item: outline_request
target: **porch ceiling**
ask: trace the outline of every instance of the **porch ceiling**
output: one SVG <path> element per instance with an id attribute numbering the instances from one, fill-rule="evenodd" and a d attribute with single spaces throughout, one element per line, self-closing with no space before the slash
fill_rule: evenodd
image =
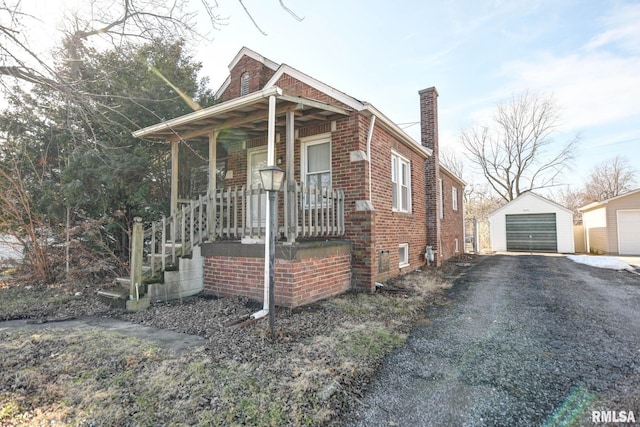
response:
<path id="1" fill-rule="evenodd" d="M 316 123 L 335 119 L 350 114 L 350 110 L 323 103 L 310 99 L 286 94 L 277 86 L 252 94 L 216 105 L 133 132 L 134 137 L 145 139 L 166 141 L 207 139 L 210 133 L 231 129 L 248 138 L 265 135 L 268 127 L 268 100 L 270 96 L 276 96 L 276 128 L 285 128 L 285 113 L 293 110 L 295 117 L 295 127 L 302 127 Z"/>

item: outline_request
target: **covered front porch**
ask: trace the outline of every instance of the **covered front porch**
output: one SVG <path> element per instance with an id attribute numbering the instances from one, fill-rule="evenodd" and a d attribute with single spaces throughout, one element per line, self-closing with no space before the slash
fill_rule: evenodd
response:
<path id="1" fill-rule="evenodd" d="M 154 277 L 178 265 L 179 258 L 190 256 L 197 246 L 228 242 L 262 243 L 267 233 L 267 196 L 259 180 L 259 170 L 269 166 L 278 166 L 285 170 L 285 182 L 276 199 L 276 238 L 281 244 L 293 246 L 306 240 L 339 239 L 345 234 L 345 192 L 331 184 L 331 157 L 326 161 L 317 161 L 311 154 L 305 158 L 297 141 L 308 135 L 330 135 L 339 120 L 349 116 L 349 110 L 302 97 L 287 95 L 279 87 L 272 87 L 137 131 L 133 135 L 141 139 L 168 142 L 171 148 L 171 180 L 170 215 L 147 224 L 139 224 L 141 237 L 133 239 L 131 265 L 130 296 L 139 295 L 144 276 Z M 189 174 L 181 173 L 181 154 L 199 150 L 204 166 L 194 167 Z M 319 143 L 313 146 L 316 151 L 325 154 L 324 147 Z"/>
<path id="2" fill-rule="evenodd" d="M 344 233 L 344 191 L 332 186 L 330 168 L 310 167 L 312 159 L 303 164 L 302 155 L 295 141 L 310 132 L 331 132 L 337 120 L 350 115 L 349 110 L 302 97 L 287 95 L 279 87 L 272 87 L 134 132 L 134 136 L 141 139 L 168 142 L 171 148 L 171 170 L 170 217 L 165 220 L 172 229 L 166 237 L 174 240 L 187 238 L 181 231 L 182 224 L 187 221 L 186 230 L 192 228 L 201 235 L 194 235 L 195 240 L 206 240 L 255 238 L 260 239 L 264 236 L 266 196 L 259 179 L 259 170 L 267 166 L 277 165 L 285 170 L 285 185 L 279 196 L 278 233 L 290 243 L 301 237 L 340 236 Z M 181 153 L 196 152 L 202 161 L 202 165 L 182 172 Z M 276 144 L 285 148 L 276 155 Z"/>

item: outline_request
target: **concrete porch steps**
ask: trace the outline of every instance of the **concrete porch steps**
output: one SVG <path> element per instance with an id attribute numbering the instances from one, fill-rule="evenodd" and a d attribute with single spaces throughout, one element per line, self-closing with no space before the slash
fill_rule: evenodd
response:
<path id="1" fill-rule="evenodd" d="M 114 308 L 122 309 L 122 310 L 126 309 L 126 303 L 129 299 L 129 294 L 128 290 L 121 289 L 117 289 L 111 290 L 99 290 L 97 293 L 98 299 L 102 302 Z"/>
<path id="2" fill-rule="evenodd" d="M 108 290 L 101 290 L 97 292 L 98 299 L 102 302 L 114 308 L 130 311 L 138 311 L 147 308 L 150 304 L 150 299 L 144 295 L 138 299 L 131 299 L 130 292 L 131 279 L 128 277 L 118 277 L 114 279 L 115 288 Z M 143 266 L 143 270 L 149 271 L 151 267 L 147 266 Z"/>
<path id="3" fill-rule="evenodd" d="M 138 299 L 130 297 L 131 281 L 129 277 L 118 277 L 113 281 L 117 285 L 113 289 L 98 292 L 98 298 L 103 302 L 115 308 L 131 311 L 141 310 L 149 306 L 151 302 L 169 301 L 195 295 L 203 290 L 203 258 L 198 245 L 188 256 L 178 257 L 175 264 L 167 264 L 167 270 L 160 273 L 160 280 L 145 284 L 142 296 Z M 150 265 L 145 262 L 143 266 L 143 277 L 149 277 Z M 168 243 L 164 249 L 170 251 L 172 244 Z M 176 245 L 176 249 L 182 250 L 181 245 Z"/>

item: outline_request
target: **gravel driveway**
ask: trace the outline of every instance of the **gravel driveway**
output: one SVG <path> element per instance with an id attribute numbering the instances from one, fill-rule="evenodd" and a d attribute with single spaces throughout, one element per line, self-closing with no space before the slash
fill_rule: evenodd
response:
<path id="1" fill-rule="evenodd" d="M 610 411 L 601 417 L 634 417 L 640 423 L 640 276 L 577 264 L 561 256 L 518 256 L 497 255 L 486 257 L 456 281 L 450 292 L 451 305 L 431 309 L 427 315 L 430 324 L 415 329 L 407 346 L 388 357 L 379 377 L 345 425 L 360 426 L 442 426 L 446 425 L 471 426 L 593 425 L 593 411 Z"/>

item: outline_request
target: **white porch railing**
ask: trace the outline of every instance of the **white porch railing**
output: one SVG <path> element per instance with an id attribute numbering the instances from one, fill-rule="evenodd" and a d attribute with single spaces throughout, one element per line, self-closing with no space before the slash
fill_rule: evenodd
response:
<path id="1" fill-rule="evenodd" d="M 193 200 L 182 204 L 175 215 L 152 222 L 143 232 L 143 248 L 132 248 L 132 257 L 135 250 L 143 250 L 145 263 L 149 266 L 147 276 L 154 276 L 157 272 L 166 270 L 168 263 L 175 264 L 178 257 L 192 253 L 193 248 L 207 239 L 207 226 L 206 211 L 208 198 L 205 194 L 197 200 Z"/>
<path id="2" fill-rule="evenodd" d="M 291 233 L 296 237 L 336 237 L 344 234 L 344 192 L 340 190 L 334 190 L 301 185 L 297 184 L 295 191 L 278 193 L 277 202 L 278 208 L 276 222 L 278 226 L 278 234 L 287 235 Z M 265 234 L 265 218 L 267 198 L 266 192 L 260 187 L 251 187 L 241 186 L 216 191 L 216 216 L 215 239 L 240 239 L 245 237 L 261 239 Z M 287 216 L 289 201 L 293 201 L 295 208 L 292 212 L 292 217 Z M 281 195 L 285 195 L 283 203 L 279 203 Z"/>
<path id="3" fill-rule="evenodd" d="M 136 250 L 143 251 L 145 261 L 148 266 L 148 276 L 154 276 L 157 272 L 166 270 L 168 263 L 175 264 L 178 257 L 191 254 L 193 247 L 209 240 L 239 240 L 246 238 L 260 240 L 266 235 L 265 218 L 267 198 L 266 193 L 261 187 L 236 186 L 218 190 L 186 203 L 182 202 L 176 214 L 153 222 L 144 230 L 144 248 L 132 248 L 132 257 Z M 278 207 L 277 212 L 278 236 L 282 235 L 291 238 L 340 237 L 345 233 L 344 210 L 344 191 L 296 184 L 295 190 L 278 193 L 277 203 Z M 211 217 L 215 217 L 215 226 L 210 226 Z M 295 209 L 289 209 L 288 205 L 292 200 Z M 215 205 L 215 216 L 210 211 Z M 281 204 L 280 195 L 285 195 Z"/>

